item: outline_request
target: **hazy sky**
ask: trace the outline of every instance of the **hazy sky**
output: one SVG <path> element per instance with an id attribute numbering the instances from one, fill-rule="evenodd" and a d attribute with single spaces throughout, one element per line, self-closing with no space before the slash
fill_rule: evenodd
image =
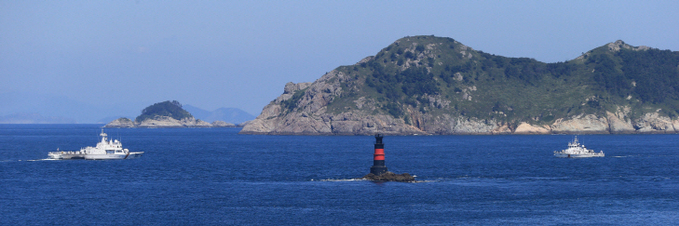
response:
<path id="1" fill-rule="evenodd" d="M 144 106 L 166 100 L 175 100 L 208 110 L 224 107 L 237 107 L 258 116 L 264 106 L 281 94 L 286 82 L 312 82 L 338 66 L 353 64 L 367 56 L 373 55 L 399 38 L 416 35 L 433 35 L 453 38 L 472 48 L 493 54 L 514 57 L 528 57 L 547 62 L 565 61 L 575 58 L 583 52 L 620 39 L 631 45 L 644 45 L 661 49 L 679 50 L 679 1 L 154 1 L 138 0 L 134 1 L 0 1 L 0 102 L 0 115 L 31 110 L 31 103 L 41 103 L 37 99 L 49 97 L 107 109 L 99 118 L 122 115 L 136 117 Z"/>

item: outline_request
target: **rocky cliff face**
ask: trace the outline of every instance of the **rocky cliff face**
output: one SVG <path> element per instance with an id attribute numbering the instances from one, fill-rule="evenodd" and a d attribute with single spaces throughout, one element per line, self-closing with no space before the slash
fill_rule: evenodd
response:
<path id="1" fill-rule="evenodd" d="M 208 123 L 198 119 L 192 117 L 186 118 L 179 120 L 166 116 L 158 116 L 153 118 L 147 119 L 139 123 L 126 118 L 120 118 L 109 123 L 104 126 L 106 128 L 175 128 L 188 127 L 197 128 L 220 127 L 235 127 L 235 125 L 233 124 L 220 121 L 216 121 L 212 123 Z"/>
<path id="2" fill-rule="evenodd" d="M 656 133 L 674 133 L 679 132 L 679 120 L 674 120 L 656 113 L 648 113 L 635 120 L 631 120 L 628 114 L 630 110 L 628 106 L 620 106 L 616 112 L 606 112 L 606 115 L 584 114 L 578 115 L 568 118 L 560 118 L 548 125 L 533 125 L 528 122 L 517 122 L 515 127 L 507 123 L 493 120 L 481 120 L 473 117 L 457 116 L 449 114 L 433 115 L 409 109 L 406 115 L 414 120 L 407 124 L 404 119 L 396 118 L 391 115 L 377 111 L 376 100 L 369 98 L 361 97 L 354 101 L 341 112 L 328 112 L 328 104 L 346 92 L 351 92 L 352 87 L 341 87 L 341 81 L 350 79 L 341 72 L 335 70 L 326 74 L 314 83 L 289 83 L 285 85 L 284 93 L 265 107 L 257 118 L 246 125 L 240 133 L 247 134 L 286 134 L 309 135 L 371 135 L 377 133 L 392 135 L 463 134 L 593 134 Z M 290 107 L 290 101 L 294 101 L 295 107 Z M 292 99 L 296 93 L 300 97 Z M 156 125 L 149 122 L 143 125 Z M 122 122 L 118 122 L 122 125 L 130 125 Z M 180 126 L 176 123 L 171 125 Z"/>
<path id="3" fill-rule="evenodd" d="M 246 125 L 240 133 L 247 134 L 295 134 L 324 135 L 339 134 L 343 135 L 362 134 L 373 134 L 377 132 L 385 134 L 415 134 L 425 132 L 413 126 L 404 125 L 403 121 L 396 119 L 392 116 L 379 113 L 373 115 L 370 110 L 376 108 L 370 105 L 370 100 L 363 99 L 355 103 L 355 109 L 339 113 L 328 113 L 327 105 L 346 90 L 340 86 L 340 82 L 348 78 L 341 72 L 334 70 L 321 77 L 315 83 L 286 83 L 284 93 L 265 107 L 257 118 Z M 303 92 L 302 96 L 294 103 L 297 107 L 291 109 L 285 105 L 286 101 L 291 101 L 296 92 Z"/>
<path id="4" fill-rule="evenodd" d="M 403 120 L 384 113 L 374 113 L 377 107 L 372 104 L 376 101 L 362 96 L 352 106 L 348 106 L 346 111 L 336 113 L 327 111 L 328 103 L 343 93 L 348 88 L 339 86 L 339 81 L 347 78 L 340 72 L 332 71 L 313 83 L 286 84 L 283 94 L 264 108 L 261 115 L 246 125 L 240 133 L 247 134 L 287 134 L 310 135 L 371 135 L 378 133 L 393 135 L 466 134 L 613 134 L 640 133 L 679 133 L 679 120 L 674 120 L 656 113 L 648 113 L 635 120 L 631 120 L 628 115 L 629 107 L 622 106 L 615 112 L 606 112 L 606 115 L 584 114 L 578 115 L 568 118 L 560 118 L 548 125 L 533 125 L 527 122 L 520 122 L 515 126 L 493 120 L 482 120 L 471 117 L 448 115 L 450 114 L 435 115 L 412 111 L 408 112 L 414 120 L 409 124 Z M 290 110 L 282 103 L 292 99 L 295 92 L 303 92 L 303 96 L 297 100 L 297 107 Z"/>

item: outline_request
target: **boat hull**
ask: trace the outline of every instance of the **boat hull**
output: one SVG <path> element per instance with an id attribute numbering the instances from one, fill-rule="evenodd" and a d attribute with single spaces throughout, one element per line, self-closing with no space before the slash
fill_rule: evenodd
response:
<path id="1" fill-rule="evenodd" d="M 553 154 L 557 157 L 564 158 L 581 158 L 598 157 L 604 157 L 604 155 L 602 154 L 596 153 L 598 154 Z"/>
<path id="2" fill-rule="evenodd" d="M 81 159 L 85 159 L 85 154 L 79 154 L 67 152 L 63 151 L 65 152 L 55 152 L 49 153 L 49 158 L 53 159 L 62 160 Z"/>
<path id="3" fill-rule="evenodd" d="M 112 160 L 129 159 L 133 159 L 141 157 L 141 155 L 145 152 L 130 152 L 127 154 L 88 154 L 84 156 L 84 159 L 91 160 Z"/>
<path id="4" fill-rule="evenodd" d="M 57 153 L 50 153 L 49 156 L 50 159 L 61 160 L 74 160 L 78 159 L 95 160 L 114 160 L 129 159 L 133 159 L 140 158 L 144 152 L 131 152 L 128 154 L 79 154 Z"/>
<path id="5" fill-rule="evenodd" d="M 126 159 L 133 159 L 140 158 L 144 152 L 130 152 L 128 156 L 127 155 Z"/>
<path id="6" fill-rule="evenodd" d="M 89 154 L 85 156 L 86 161 L 87 160 L 114 160 L 125 159 L 126 155 L 120 154 Z"/>

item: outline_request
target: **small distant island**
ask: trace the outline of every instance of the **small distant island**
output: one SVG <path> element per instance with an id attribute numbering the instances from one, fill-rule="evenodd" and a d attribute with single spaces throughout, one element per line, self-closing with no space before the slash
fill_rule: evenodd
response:
<path id="1" fill-rule="evenodd" d="M 230 127 L 237 127 L 241 126 L 222 121 L 215 121 L 211 123 L 206 122 L 199 119 L 195 119 L 188 111 L 184 110 L 181 104 L 177 100 L 156 103 L 142 110 L 142 114 L 136 117 L 134 121 L 125 117 L 119 118 L 105 125 L 104 128 L 184 128 L 188 127 L 203 128 Z"/>

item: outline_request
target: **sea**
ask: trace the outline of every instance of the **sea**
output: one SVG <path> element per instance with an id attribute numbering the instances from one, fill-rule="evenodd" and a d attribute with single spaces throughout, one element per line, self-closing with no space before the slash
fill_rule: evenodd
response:
<path id="1" fill-rule="evenodd" d="M 384 136 L 386 164 L 390 172 L 416 174 L 417 183 L 386 182 L 379 183 L 357 179 L 367 174 L 372 164 L 375 138 L 371 136 L 293 136 L 239 135 L 240 128 L 104 129 L 110 138 L 120 140 L 126 149 L 145 152 L 140 159 L 99 161 L 81 160 L 46 160 L 49 151 L 78 149 L 98 143 L 102 125 L 0 125 L 0 225 L 676 225 L 679 221 L 679 135 L 581 135 L 577 138 L 590 149 L 605 151 L 605 157 L 574 159 L 553 157 L 553 152 L 565 148 L 574 135 Z"/>

